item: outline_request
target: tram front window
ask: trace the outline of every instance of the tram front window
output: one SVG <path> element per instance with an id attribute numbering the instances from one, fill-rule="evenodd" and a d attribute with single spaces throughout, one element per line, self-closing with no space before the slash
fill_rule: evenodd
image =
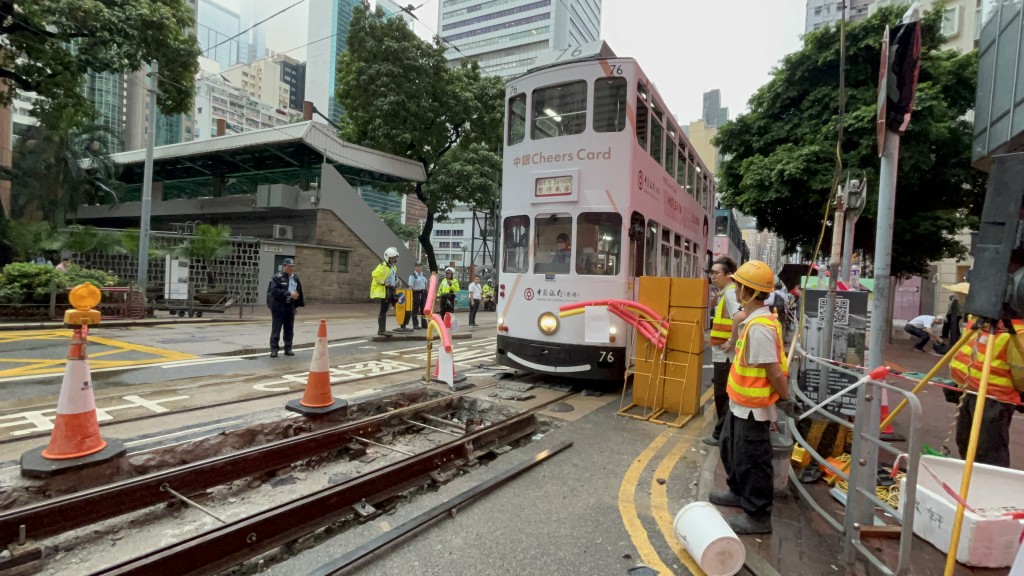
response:
<path id="1" fill-rule="evenodd" d="M 533 90 L 532 125 L 531 138 L 535 140 L 566 135 L 578 134 L 584 132 L 586 121 L 587 95 L 587 84 L 584 80 Z"/>
<path id="2" fill-rule="evenodd" d="M 518 144 L 524 140 L 526 131 L 526 94 L 523 93 L 509 99 L 508 122 L 508 145 Z"/>
<path id="3" fill-rule="evenodd" d="M 529 256 L 528 251 L 530 235 L 530 220 L 527 215 L 506 217 L 503 226 L 503 271 L 510 273 L 528 273 Z"/>
<path id="4" fill-rule="evenodd" d="M 572 249 L 571 245 L 572 231 L 572 218 L 566 214 L 541 214 L 536 217 L 535 253 L 534 258 L 535 262 L 534 273 L 545 273 L 568 274 L 570 270 L 570 263 L 572 259 Z"/>
<path id="5" fill-rule="evenodd" d="M 582 275 L 617 275 L 619 271 L 622 223 L 622 216 L 618 213 L 586 213 L 580 215 L 577 220 L 576 260 L 576 273 Z"/>

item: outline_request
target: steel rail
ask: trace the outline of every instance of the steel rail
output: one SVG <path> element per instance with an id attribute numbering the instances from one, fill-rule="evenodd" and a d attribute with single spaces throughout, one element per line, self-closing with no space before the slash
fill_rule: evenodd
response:
<path id="1" fill-rule="evenodd" d="M 472 434 L 341 483 L 213 529 L 97 572 L 94 576 L 179 576 L 209 574 L 224 570 L 347 517 L 353 513 L 351 507 L 363 501 L 379 501 L 399 494 L 429 480 L 430 472 L 470 457 L 477 452 L 476 447 L 506 441 L 529 434 L 537 427 L 535 409 L 490 426 Z"/>
<path id="2" fill-rule="evenodd" d="M 323 430 L 262 445 L 180 467 L 123 481 L 0 513 L 0 545 L 17 541 L 23 525 L 29 538 L 41 539 L 176 499 L 161 488 L 165 484 L 187 497 L 233 481 L 283 468 L 293 463 L 337 449 L 354 440 L 353 436 L 366 435 L 378 431 L 390 420 L 447 404 L 478 388 L 402 408 Z"/>

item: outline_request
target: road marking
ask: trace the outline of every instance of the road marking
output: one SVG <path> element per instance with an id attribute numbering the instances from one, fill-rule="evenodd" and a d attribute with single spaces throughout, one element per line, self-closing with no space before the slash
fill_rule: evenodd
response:
<path id="1" fill-rule="evenodd" d="M 113 348 L 90 354 L 90 365 L 96 370 L 129 366 L 140 366 L 156 364 L 164 362 L 199 358 L 194 355 L 172 350 L 147 346 L 124 341 L 105 338 L 100 336 L 90 335 L 89 342 L 93 344 Z M 62 357 L 53 359 L 17 358 L 4 358 L 7 363 L 21 363 L 21 366 L 0 370 L 0 382 L 12 381 L 18 378 L 23 379 L 41 376 L 57 376 L 63 374 L 66 358 Z M 48 331 L 21 331 L 0 333 L 0 343 L 39 340 L 71 340 L 72 330 L 50 330 Z M 132 352 L 151 355 L 156 357 L 137 360 L 91 360 L 125 352 Z"/>
<path id="2" fill-rule="evenodd" d="M 692 557 L 679 542 L 676 536 L 674 526 L 674 518 L 669 509 L 667 490 L 668 484 L 672 472 L 685 452 L 693 445 L 694 437 L 680 437 L 675 445 L 658 466 L 652 478 L 651 487 L 651 505 L 652 513 L 665 540 L 681 562 L 695 576 L 705 576 L 704 572 Z M 663 485 L 658 482 L 658 478 L 666 480 Z"/>
<path id="3" fill-rule="evenodd" d="M 664 563 L 654 548 L 645 529 L 639 517 L 635 502 L 635 492 L 638 486 L 641 475 L 652 458 L 671 437 L 674 433 L 675 429 L 668 429 L 655 438 L 641 454 L 633 462 L 623 478 L 618 495 L 618 506 L 623 523 L 642 561 L 660 574 L 670 574 L 674 573 Z"/>
<path id="4" fill-rule="evenodd" d="M 0 416 L 0 428 L 19 428 L 8 433 L 9 436 L 17 436 L 53 430 L 53 420 L 56 416 L 56 408 L 40 409 Z M 154 413 L 165 413 L 171 410 L 162 404 L 191 398 L 188 396 L 179 396 L 154 399 L 145 399 L 138 395 L 128 395 L 119 398 L 127 403 L 113 406 L 97 406 L 95 411 L 98 422 L 108 421 L 116 419 L 109 413 L 115 411 L 136 408 L 146 409 Z"/>
<path id="5" fill-rule="evenodd" d="M 214 428 L 226 427 L 233 424 L 244 422 L 245 421 L 240 419 L 227 422 L 219 423 L 208 426 L 191 428 L 171 433 L 142 439 L 133 441 L 125 442 L 125 446 L 130 447 L 136 445 L 150 443 L 159 440 L 187 434 L 191 434 Z"/>

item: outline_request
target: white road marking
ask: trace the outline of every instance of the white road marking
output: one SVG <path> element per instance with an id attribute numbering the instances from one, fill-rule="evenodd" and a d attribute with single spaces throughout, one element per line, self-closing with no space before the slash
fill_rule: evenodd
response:
<path id="1" fill-rule="evenodd" d="M 202 431 L 215 428 L 228 426 L 234 424 L 244 422 L 244 420 L 240 419 L 222 423 L 214 424 L 209 426 L 192 428 L 158 436 L 133 441 L 125 442 L 125 446 L 131 446 L 148 443 L 158 440 Z"/>

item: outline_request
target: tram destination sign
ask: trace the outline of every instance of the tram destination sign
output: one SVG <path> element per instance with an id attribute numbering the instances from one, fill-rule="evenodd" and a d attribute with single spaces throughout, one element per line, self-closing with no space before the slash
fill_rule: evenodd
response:
<path id="1" fill-rule="evenodd" d="M 573 177 L 570 175 L 560 175 L 562 176 L 542 177 L 535 179 L 535 197 L 540 198 L 563 196 L 571 196 L 573 193 Z"/>

